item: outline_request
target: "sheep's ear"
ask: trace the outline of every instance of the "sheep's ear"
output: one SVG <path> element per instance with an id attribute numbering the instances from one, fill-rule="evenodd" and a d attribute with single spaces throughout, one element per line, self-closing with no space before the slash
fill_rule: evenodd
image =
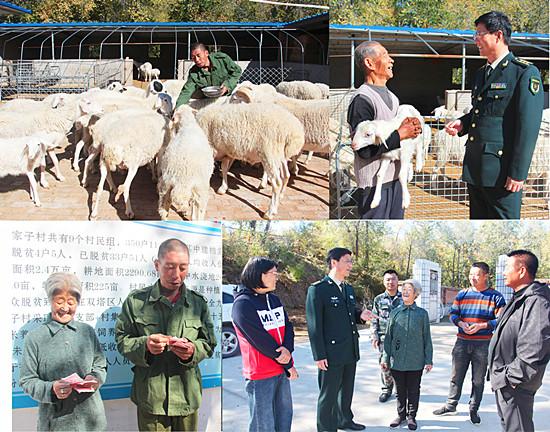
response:
<path id="1" fill-rule="evenodd" d="M 122 87 L 121 92 L 123 92 L 127 91 L 127 88 L 126 87 Z"/>
<path id="2" fill-rule="evenodd" d="M 160 81 L 156 80 L 153 80 L 152 85 L 154 91 L 159 93 L 163 91 L 163 85 Z"/>
<path id="3" fill-rule="evenodd" d="M 242 100 L 243 102 L 247 103 L 251 103 L 251 97 L 250 92 L 249 90 L 245 88 L 241 88 L 235 92 L 235 96 Z"/>

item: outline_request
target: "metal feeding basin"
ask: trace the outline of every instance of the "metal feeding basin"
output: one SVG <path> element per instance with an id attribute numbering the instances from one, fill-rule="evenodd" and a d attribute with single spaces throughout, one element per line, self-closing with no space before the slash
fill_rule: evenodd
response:
<path id="1" fill-rule="evenodd" d="M 212 98 L 220 97 L 222 94 L 222 90 L 220 86 L 208 86 L 201 89 L 203 94 L 207 97 Z"/>

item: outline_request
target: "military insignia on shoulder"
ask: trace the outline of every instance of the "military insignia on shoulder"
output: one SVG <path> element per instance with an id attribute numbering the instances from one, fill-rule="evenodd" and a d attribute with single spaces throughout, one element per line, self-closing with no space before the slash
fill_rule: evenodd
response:
<path id="1" fill-rule="evenodd" d="M 532 65 L 532 63 L 526 60 L 520 58 L 516 58 L 512 60 L 514 61 L 513 62 L 517 64 L 521 65 L 525 67 L 531 65 Z"/>
<path id="2" fill-rule="evenodd" d="M 538 78 L 539 77 L 531 77 L 529 81 L 529 89 L 533 95 L 537 94 L 540 90 L 541 82 Z"/>

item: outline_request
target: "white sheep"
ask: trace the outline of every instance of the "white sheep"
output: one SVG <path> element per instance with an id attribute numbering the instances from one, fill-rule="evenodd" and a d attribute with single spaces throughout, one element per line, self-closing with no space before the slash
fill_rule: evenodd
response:
<path id="1" fill-rule="evenodd" d="M 412 163 L 412 156 L 416 154 L 416 171 L 420 173 L 423 163 L 423 142 L 422 133 L 415 138 L 402 140 L 399 148 L 382 154 L 380 167 L 377 173 L 377 178 L 374 197 L 371 204 L 371 208 L 375 208 L 380 204 L 381 198 L 382 182 L 391 161 L 397 160 L 401 160 L 401 165 L 398 175 L 403 194 L 402 201 L 402 208 L 406 209 L 410 204 L 410 194 L 407 187 L 407 183 L 409 174 L 409 168 Z M 417 110 L 410 105 L 401 105 L 398 110 L 397 115 L 394 119 L 386 121 L 382 120 L 364 121 L 357 126 L 353 141 L 356 148 L 359 148 L 370 145 L 386 145 L 385 141 L 401 124 L 406 117 L 414 117 L 418 118 L 423 129 L 424 123 L 423 118 Z"/>
<path id="2" fill-rule="evenodd" d="M 144 81 L 150 81 L 150 77 L 151 71 L 153 68 L 151 63 L 149 62 L 145 62 L 138 67 L 138 79 L 140 79 Z"/>
<path id="3" fill-rule="evenodd" d="M 197 112 L 197 121 L 207 135 L 210 144 L 214 150 L 214 156 L 216 160 L 222 160 L 222 184 L 216 193 L 222 194 L 227 191 L 227 172 L 233 160 L 240 160 L 252 164 L 261 163 L 272 186 L 272 194 L 270 206 L 264 217 L 270 220 L 277 213 L 279 202 L 290 176 L 286 160 L 300 153 L 304 140 L 304 134 L 303 127 L 297 118 L 281 107 L 271 104 L 223 104 L 209 106 Z"/>
<path id="4" fill-rule="evenodd" d="M 119 81 L 113 81 L 107 86 L 107 90 L 125 94 L 136 97 L 140 97 L 145 98 L 146 94 L 145 90 L 137 87 L 131 86 L 125 86 Z"/>
<path id="5" fill-rule="evenodd" d="M 329 90 L 327 84 L 314 83 L 307 81 L 293 81 L 287 82 L 283 81 L 276 86 L 276 91 L 286 96 L 298 99 L 327 99 L 329 96 Z"/>
<path id="6" fill-rule="evenodd" d="M 193 220 L 203 220 L 209 198 L 210 180 L 214 167 L 213 151 L 204 132 L 197 123 L 192 109 L 184 105 L 177 110 L 173 117 L 173 124 L 172 137 L 166 148 L 162 149 L 158 158 L 158 177 L 157 188 L 159 196 L 158 209 L 162 220 L 166 220 L 171 206 L 187 218 Z"/>
<path id="7" fill-rule="evenodd" d="M 443 104 L 442 106 L 436 107 L 432 112 L 437 119 L 442 118 L 452 120 L 457 119 L 462 116 L 464 112 L 453 110 L 447 109 Z"/>
<path id="8" fill-rule="evenodd" d="M 461 137 L 457 136 L 459 135 L 451 136 L 443 129 L 436 132 L 433 137 L 433 142 L 430 153 L 434 154 L 436 160 L 432 171 L 431 180 L 433 182 L 437 181 L 438 175 L 441 169 L 441 174 L 445 176 L 445 166 L 450 162 L 462 163 L 465 153 L 465 148 L 468 138 L 468 134 Z"/>
<path id="9" fill-rule="evenodd" d="M 50 133 L 41 133 L 23 137 L 11 138 L 0 138 L 0 146 L 3 150 L 2 162 L 0 164 L 0 177 L 24 174 L 28 177 L 30 185 L 30 196 L 36 206 L 41 205 L 38 193 L 38 188 L 34 173 L 34 169 L 40 165 L 45 155 L 48 148 L 54 146 L 56 142 L 64 138 L 63 134 L 58 132 Z"/>
<path id="10" fill-rule="evenodd" d="M 160 149 L 167 144 L 170 137 L 170 117 L 165 113 L 171 113 L 173 107 L 167 106 L 161 108 L 162 114 L 149 109 L 137 108 L 119 111 L 107 114 L 90 127 L 90 131 L 94 144 L 101 148 L 100 167 L 101 178 L 99 182 L 95 201 L 90 218 L 95 220 L 98 214 L 100 199 L 106 178 L 111 191 L 115 191 L 115 186 L 109 171 L 115 171 L 117 167 L 129 170 L 123 185 L 119 186 L 114 200 L 118 200 L 123 194 L 126 206 L 125 215 L 132 220 L 134 216 L 129 195 L 131 183 L 139 167 L 149 164 L 155 159 Z"/>
<path id="11" fill-rule="evenodd" d="M 174 102 L 176 101 L 186 81 L 181 80 L 177 80 L 173 79 L 162 82 L 157 79 L 153 79 L 149 84 L 146 90 L 146 95 L 148 96 L 151 94 L 156 95 L 160 93 L 166 93 L 172 96 Z"/>
<path id="12" fill-rule="evenodd" d="M 159 79 L 160 75 L 160 70 L 157 68 L 153 68 L 152 70 L 151 68 L 150 75 L 151 79 Z"/>

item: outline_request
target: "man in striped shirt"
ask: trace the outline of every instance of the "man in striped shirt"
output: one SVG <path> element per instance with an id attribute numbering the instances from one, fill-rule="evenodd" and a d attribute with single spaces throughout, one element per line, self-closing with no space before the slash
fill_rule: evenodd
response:
<path id="1" fill-rule="evenodd" d="M 489 266 L 484 262 L 474 262 L 470 270 L 469 277 L 471 287 L 460 291 L 455 298 L 450 313 L 450 319 L 458 328 L 457 339 L 452 352 L 452 369 L 449 393 L 446 405 L 434 411 L 434 415 L 456 414 L 456 408 L 461 395 L 465 375 L 471 362 L 472 368 L 472 387 L 469 405 L 470 419 L 473 424 L 478 425 L 482 422 L 477 412 L 483 395 L 484 383 L 488 361 L 488 347 L 494 330 L 497 324 L 497 317 L 506 303 L 501 293 L 493 289 L 488 288 Z"/>

